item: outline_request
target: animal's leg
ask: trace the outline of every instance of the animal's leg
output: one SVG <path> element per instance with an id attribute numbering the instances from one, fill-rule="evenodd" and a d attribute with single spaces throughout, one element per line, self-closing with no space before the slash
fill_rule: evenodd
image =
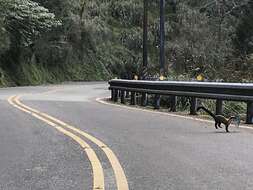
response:
<path id="1" fill-rule="evenodd" d="M 230 126 L 228 125 L 226 125 L 226 132 L 229 133 L 228 127 Z"/>
<path id="2" fill-rule="evenodd" d="M 222 128 L 221 123 L 218 123 L 219 128 Z"/>
<path id="3" fill-rule="evenodd" d="M 215 128 L 218 129 L 218 124 L 219 123 L 215 122 Z"/>

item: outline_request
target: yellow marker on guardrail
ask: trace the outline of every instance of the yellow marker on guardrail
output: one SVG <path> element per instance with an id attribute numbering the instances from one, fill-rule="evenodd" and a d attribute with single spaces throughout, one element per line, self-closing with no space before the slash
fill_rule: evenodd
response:
<path id="1" fill-rule="evenodd" d="M 161 81 L 165 80 L 165 78 L 162 74 L 159 78 L 160 82 Z"/>
<path id="2" fill-rule="evenodd" d="M 203 81 L 204 79 L 204 78 L 200 73 L 197 77 L 197 81 Z"/>

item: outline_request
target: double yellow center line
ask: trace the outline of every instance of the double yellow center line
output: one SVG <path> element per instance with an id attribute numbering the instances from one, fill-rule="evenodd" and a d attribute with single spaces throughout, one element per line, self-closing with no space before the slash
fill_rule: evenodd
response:
<path id="1" fill-rule="evenodd" d="M 12 96 L 8 98 L 8 102 L 13 106 L 24 112 L 25 112 L 42 121 L 53 127 L 60 132 L 76 141 L 83 149 L 87 155 L 92 167 L 93 173 L 93 190 L 105 190 L 104 174 L 101 162 L 99 160 L 94 150 L 90 146 L 89 144 L 84 141 L 81 137 L 84 137 L 92 142 L 102 149 L 109 161 L 111 165 L 115 175 L 117 187 L 118 190 L 129 190 L 127 179 L 123 169 L 115 154 L 113 152 L 108 146 L 101 141 L 87 133 L 64 122 L 56 118 L 32 108 L 24 104 L 20 100 L 20 96 Z"/>

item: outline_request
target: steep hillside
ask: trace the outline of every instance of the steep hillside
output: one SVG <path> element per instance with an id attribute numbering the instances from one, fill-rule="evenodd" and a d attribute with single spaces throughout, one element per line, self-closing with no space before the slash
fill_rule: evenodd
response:
<path id="1" fill-rule="evenodd" d="M 142 35 L 143 1 L 137 0 L 35 0 L 0 0 L 0 16 L 0 85 L 23 85 L 47 83 L 51 83 L 69 80 L 103 80 L 114 77 L 132 78 L 133 74 L 141 73 L 142 55 Z M 252 10 L 252 1 L 248 0 L 220 1 L 198 0 L 166 0 L 166 72 L 169 78 L 193 78 L 198 67 L 201 73 L 209 80 L 222 79 L 228 81 L 253 80 L 252 72 L 248 72 L 249 68 L 253 68 L 252 53 L 252 34 L 251 30 Z M 159 72 L 159 2 L 149 0 L 148 4 L 149 12 L 148 21 L 149 31 L 148 36 L 149 72 L 152 76 Z M 19 6 L 22 2 L 23 6 Z"/>

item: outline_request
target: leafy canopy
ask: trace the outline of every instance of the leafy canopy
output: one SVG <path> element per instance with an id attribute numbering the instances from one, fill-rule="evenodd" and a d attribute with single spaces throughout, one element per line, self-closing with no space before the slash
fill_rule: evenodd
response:
<path id="1" fill-rule="evenodd" d="M 56 20 L 54 14 L 49 12 L 50 11 L 37 3 L 30 0 L 0 0 L 0 17 L 3 18 L 4 26 L 0 30 L 5 30 L 10 34 L 14 35 L 15 38 L 22 38 L 27 44 L 31 43 L 32 39 L 37 36 L 43 31 L 47 31 L 53 27 L 61 24 L 60 21 Z"/>

